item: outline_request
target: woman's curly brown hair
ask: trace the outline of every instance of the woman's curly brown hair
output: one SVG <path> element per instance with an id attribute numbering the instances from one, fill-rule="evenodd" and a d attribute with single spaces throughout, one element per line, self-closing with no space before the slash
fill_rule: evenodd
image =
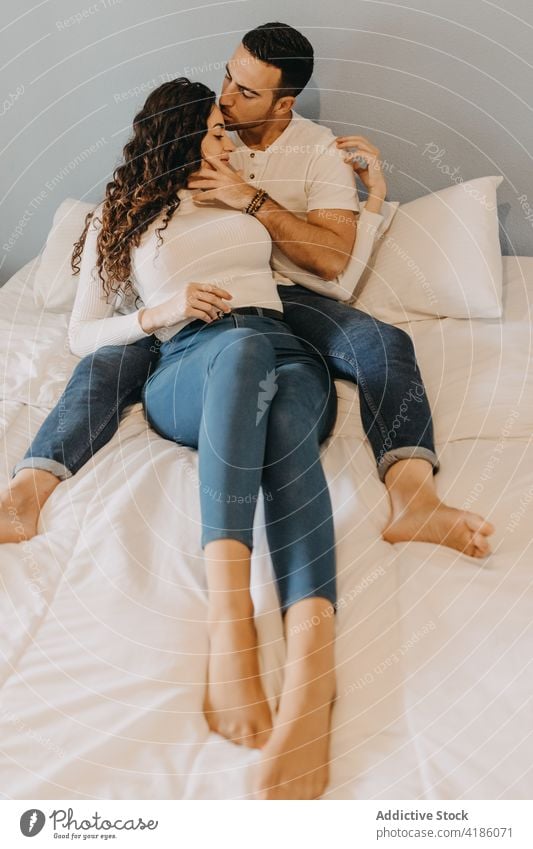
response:
<path id="1" fill-rule="evenodd" d="M 162 241 L 161 232 L 165 229 L 179 205 L 178 191 L 186 186 L 190 174 L 198 169 L 201 163 L 201 143 L 207 131 L 207 119 L 216 100 L 216 94 L 203 84 L 181 77 L 161 85 L 150 94 L 141 110 L 134 118 L 133 135 L 123 149 L 123 163 L 115 169 L 112 180 L 106 185 L 106 195 L 97 220 L 101 225 L 97 239 L 98 257 L 96 267 L 105 295 L 135 293 L 129 279 L 131 274 L 130 249 L 132 245 L 138 246 L 141 236 L 162 211 L 166 211 L 162 226 L 156 230 L 160 245 Z M 82 251 L 95 209 L 86 216 L 84 230 L 74 246 L 71 262 L 73 274 L 79 273 Z"/>

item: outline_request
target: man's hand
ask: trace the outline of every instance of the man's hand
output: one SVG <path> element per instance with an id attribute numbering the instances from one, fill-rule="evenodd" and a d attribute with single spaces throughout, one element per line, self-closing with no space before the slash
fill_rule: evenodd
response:
<path id="1" fill-rule="evenodd" d="M 364 185 L 370 195 L 378 196 L 384 199 L 386 195 L 387 189 L 385 178 L 381 169 L 380 152 L 369 140 L 360 135 L 338 137 L 336 141 L 337 147 L 342 150 L 353 149 L 345 155 L 345 161 L 352 164 L 353 169 Z M 366 168 L 356 161 L 356 157 L 364 159 L 367 164 Z"/>
<path id="2" fill-rule="evenodd" d="M 222 205 L 230 208 L 243 210 L 256 194 L 257 189 L 245 181 L 240 174 L 227 163 L 213 160 L 209 167 L 204 163 L 198 171 L 191 175 L 187 185 L 189 189 L 203 189 L 202 193 L 194 196 L 194 202 L 200 205 Z"/>

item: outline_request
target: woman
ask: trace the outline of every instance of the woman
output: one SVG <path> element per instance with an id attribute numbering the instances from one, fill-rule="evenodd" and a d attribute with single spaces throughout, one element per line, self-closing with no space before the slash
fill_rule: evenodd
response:
<path id="1" fill-rule="evenodd" d="M 336 415 L 336 399 L 326 367 L 289 331 L 269 264 L 272 244 L 267 230 L 253 217 L 263 197 L 260 191 L 246 213 L 196 205 L 186 182 L 203 164 L 228 157 L 233 148 L 212 90 L 181 77 L 154 90 L 135 119 L 132 139 L 124 149 L 124 160 L 108 185 L 104 202 L 90 215 L 73 255 L 73 267 L 82 273 L 69 330 L 71 349 L 81 356 L 104 345 L 133 342 L 153 333 L 161 340 L 159 361 L 142 392 L 147 421 L 161 436 L 198 449 L 203 545 L 209 594 L 208 615 L 210 654 L 204 711 L 210 727 L 235 742 L 262 749 L 253 787 L 257 798 L 316 798 L 327 784 L 328 739 L 334 684 L 335 555 L 331 503 L 319 456 L 319 445 L 329 434 Z M 261 683 L 249 583 L 254 513 L 259 487 L 263 488 L 267 535 L 277 582 L 287 641 L 287 660 L 283 692 L 273 720 Z M 129 299 L 138 292 L 144 307 L 125 315 L 114 314 L 118 298 Z"/>

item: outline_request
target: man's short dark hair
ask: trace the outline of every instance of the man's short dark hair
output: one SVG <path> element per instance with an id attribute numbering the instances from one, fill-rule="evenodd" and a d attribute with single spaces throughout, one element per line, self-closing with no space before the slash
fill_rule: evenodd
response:
<path id="1" fill-rule="evenodd" d="M 278 22 L 270 22 L 259 26 L 247 33 L 242 40 L 244 47 L 256 58 L 261 61 L 281 69 L 280 89 L 277 97 L 285 95 L 297 96 L 306 86 L 313 72 L 314 56 L 313 47 L 306 37 L 294 28 L 286 24 Z"/>

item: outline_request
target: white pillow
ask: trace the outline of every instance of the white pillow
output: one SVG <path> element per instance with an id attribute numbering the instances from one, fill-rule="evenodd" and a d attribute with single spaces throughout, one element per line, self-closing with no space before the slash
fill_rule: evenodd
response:
<path id="1" fill-rule="evenodd" d="M 395 323 L 432 317 L 477 318 L 499 318 L 502 314 L 502 261 L 499 241 L 496 190 L 503 180 L 503 176 L 489 176 L 457 184 L 400 206 L 385 237 L 378 238 L 378 246 L 361 278 L 351 301 L 352 305 L 386 322 Z"/>
<path id="2" fill-rule="evenodd" d="M 74 303 L 78 277 L 73 275 L 70 264 L 73 246 L 83 231 L 86 214 L 94 209 L 97 205 L 69 198 L 61 203 L 54 216 L 52 227 L 41 255 L 34 282 L 34 298 L 37 306 L 52 312 L 66 313 L 71 311 Z"/>

